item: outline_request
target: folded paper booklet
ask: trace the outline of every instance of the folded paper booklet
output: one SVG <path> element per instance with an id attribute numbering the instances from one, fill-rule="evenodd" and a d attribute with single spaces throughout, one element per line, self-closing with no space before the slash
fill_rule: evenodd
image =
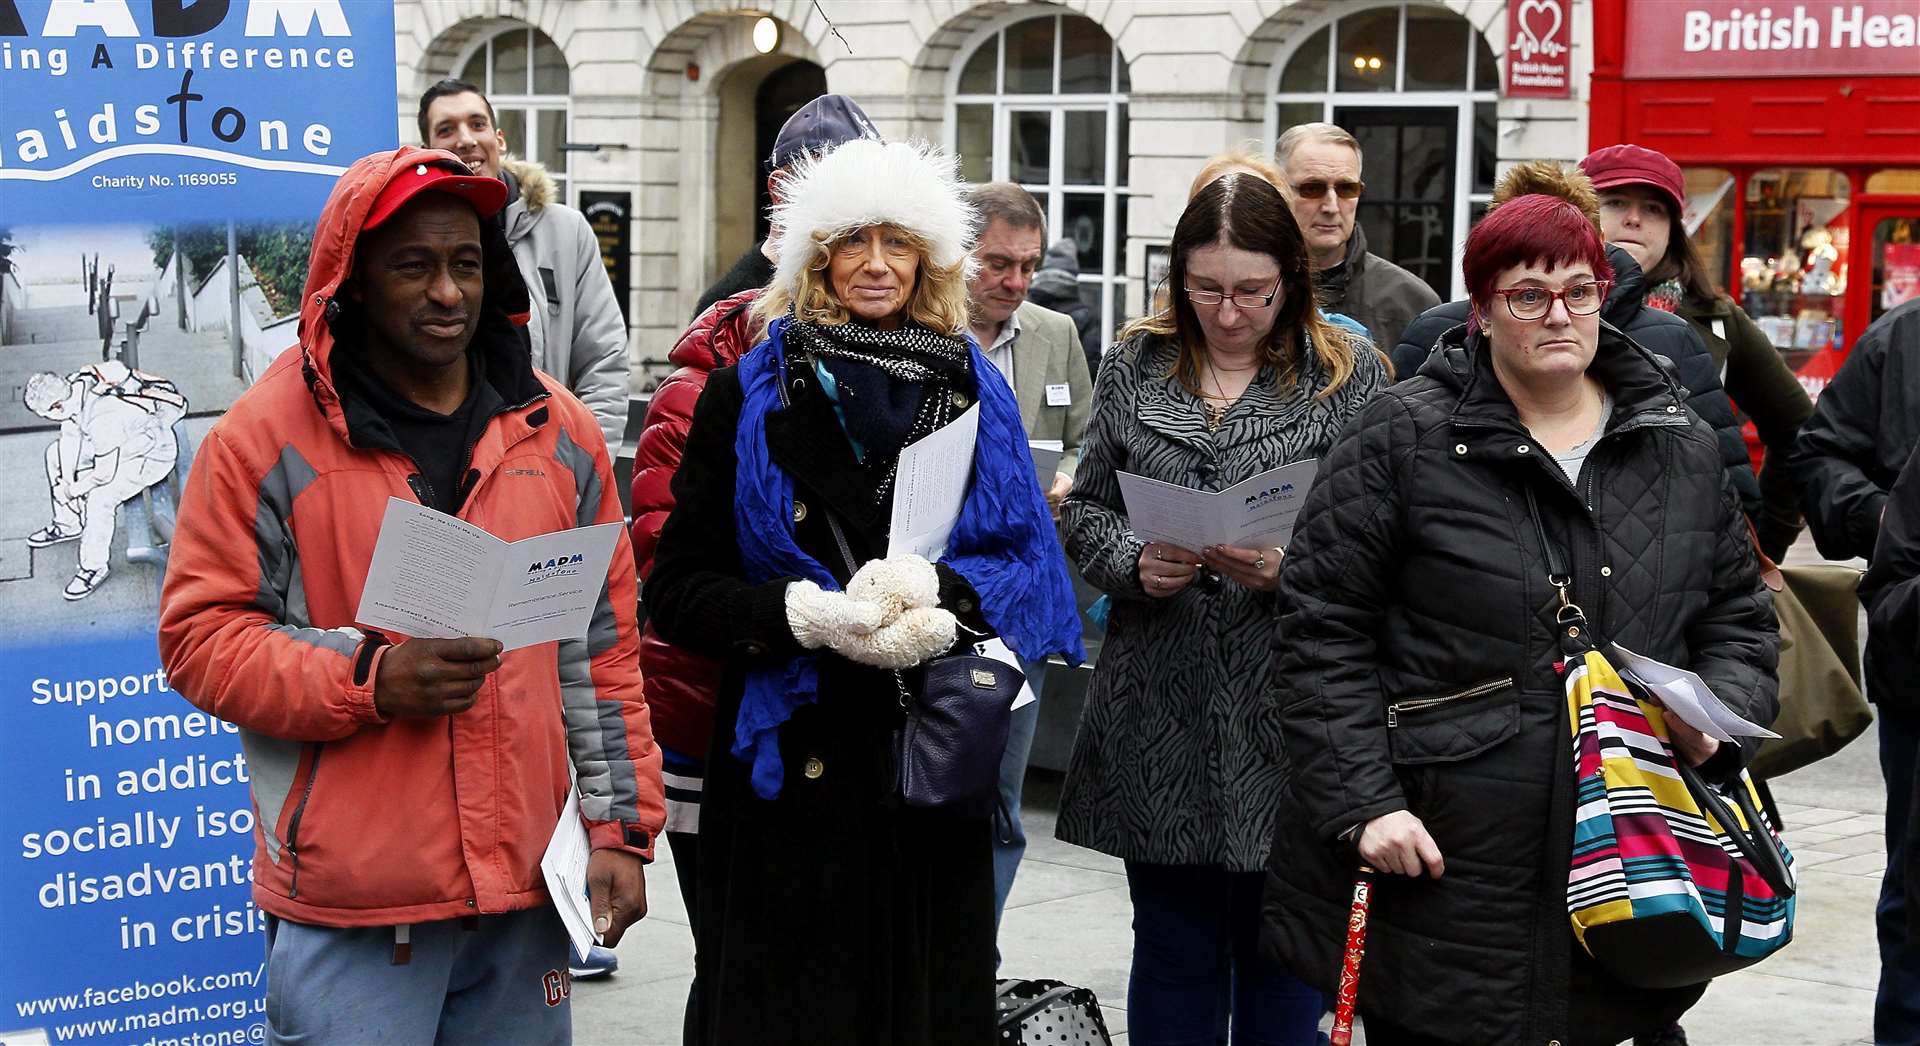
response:
<path id="1" fill-rule="evenodd" d="M 456 517 L 398 498 L 389 499 L 356 617 L 357 623 L 417 638 L 483 637 L 499 640 L 507 651 L 546 641 L 585 637 L 603 588 L 621 524 L 613 522 L 530 537 L 510 543 Z"/>
<path id="2" fill-rule="evenodd" d="M 1030 440 L 1029 445 L 1035 464 L 1037 478 L 1043 492 L 1052 489 L 1059 465 L 1064 455 L 1064 440 Z"/>
<path id="3" fill-rule="evenodd" d="M 560 819 L 542 857 L 541 868 L 550 896 L 567 930 L 577 955 L 585 956 L 590 948 L 602 942 L 601 935 L 593 930 L 587 881 L 587 874 L 591 848 L 580 814 L 577 789 L 570 787 Z"/>
<path id="4" fill-rule="evenodd" d="M 1619 658 L 1618 671 L 1642 685 L 1675 716 L 1701 732 L 1722 742 L 1734 741 L 1738 737 L 1776 738 L 1780 735 L 1741 717 L 1716 696 L 1698 674 L 1636 654 L 1614 643 L 1611 648 Z"/>
<path id="5" fill-rule="evenodd" d="M 1293 527 L 1317 471 L 1318 461 L 1309 459 L 1264 471 L 1218 492 L 1203 491 L 1126 472 L 1116 472 L 1131 527 L 1138 539 L 1169 544 L 1196 552 L 1216 544 L 1251 549 L 1284 547 L 1290 539 Z"/>
<path id="6" fill-rule="evenodd" d="M 980 409 L 976 403 L 952 422 L 901 450 L 897 459 L 888 555 L 916 554 L 932 562 L 941 558 L 962 506 L 971 476 Z"/>

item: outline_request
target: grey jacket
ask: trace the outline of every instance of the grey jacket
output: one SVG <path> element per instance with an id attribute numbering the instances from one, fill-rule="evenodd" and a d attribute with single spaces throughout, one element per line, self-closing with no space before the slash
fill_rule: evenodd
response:
<path id="1" fill-rule="evenodd" d="M 1355 224 L 1344 261 L 1338 266 L 1315 273 L 1316 297 L 1324 312 L 1344 314 L 1362 323 L 1369 331 L 1374 344 L 1387 352 L 1399 342 L 1402 330 L 1414 319 L 1441 302 L 1438 296 L 1426 282 L 1398 265 L 1370 252 L 1362 226 Z"/>
<path id="2" fill-rule="evenodd" d="M 626 325 L 601 258 L 598 240 L 583 214 L 555 200 L 557 188 L 543 167 L 535 163 L 507 159 L 502 165 L 503 176 L 514 193 L 502 217 L 504 231 L 527 286 L 533 309 L 528 329 L 534 367 L 563 381 L 596 414 L 612 457 L 619 454 L 626 425 L 629 393 Z"/>
<path id="3" fill-rule="evenodd" d="M 1357 352 L 1355 371 L 1337 393 L 1320 401 L 1312 396 L 1327 380 L 1311 353 L 1301 384 L 1275 393 L 1271 370 L 1262 370 L 1216 432 L 1206 429 L 1199 401 L 1169 374 L 1175 350 L 1168 340 L 1144 334 L 1114 347 L 1102 364 L 1081 469 L 1062 510 L 1067 549 L 1089 583 L 1111 595 L 1114 604 L 1071 757 L 1057 825 L 1058 838 L 1130 860 L 1169 864 L 1218 864 L 1242 873 L 1261 869 L 1269 849 L 1284 767 L 1278 720 L 1268 697 L 1274 596 L 1224 581 L 1211 591 L 1196 582 L 1169 599 L 1149 598 L 1139 582 L 1137 562 L 1145 544 L 1130 527 L 1115 473 L 1125 471 L 1205 490 L 1219 490 L 1269 468 L 1324 455 L 1347 423 L 1388 381 L 1385 363 L 1374 351 Z"/>
<path id="4" fill-rule="evenodd" d="M 1013 383 L 1023 424 L 1031 440 L 1060 440 L 1065 448 L 1057 470 L 1070 476 L 1075 474 L 1092 404 L 1092 381 L 1072 318 L 1029 302 L 1021 304 L 1016 312 L 1021 331 L 1013 346 L 1014 368 Z M 1066 386 L 1067 403 L 1048 403 L 1047 388 Z"/>

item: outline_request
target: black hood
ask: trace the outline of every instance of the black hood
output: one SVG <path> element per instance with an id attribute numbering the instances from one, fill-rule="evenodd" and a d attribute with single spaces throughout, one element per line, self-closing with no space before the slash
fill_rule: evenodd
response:
<path id="1" fill-rule="evenodd" d="M 1644 274 L 1636 260 L 1624 248 L 1608 243 L 1605 249 L 1614 274 L 1613 283 L 1602 309 L 1602 319 L 1618 328 L 1628 325 L 1644 306 L 1646 291 Z"/>
<path id="2" fill-rule="evenodd" d="M 1658 356 L 1609 323 L 1601 323 L 1598 349 L 1588 372 L 1601 381 L 1614 402 L 1615 421 L 1646 412 L 1684 417 L 1685 391 Z M 1441 335 L 1435 350 L 1417 372 L 1456 392 L 1460 398 L 1453 415 L 1483 419 L 1517 421 L 1512 403 L 1494 374 L 1483 333 L 1467 334 L 1467 324 L 1459 324 Z"/>

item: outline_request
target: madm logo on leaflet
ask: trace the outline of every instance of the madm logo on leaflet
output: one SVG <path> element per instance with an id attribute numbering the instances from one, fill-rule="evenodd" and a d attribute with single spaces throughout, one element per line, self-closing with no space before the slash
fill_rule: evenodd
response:
<path id="1" fill-rule="evenodd" d="M 1285 496 L 1293 493 L 1295 489 L 1294 483 L 1282 483 L 1284 484 L 1248 495 L 1245 500 L 1244 507 L 1256 507 L 1264 504 L 1276 498 Z"/>
<path id="2" fill-rule="evenodd" d="M 564 555 L 542 561 L 536 561 L 531 564 L 523 580 L 523 584 L 533 584 L 546 581 L 556 577 L 567 576 L 579 573 L 580 565 L 584 563 L 584 555 L 576 553 L 571 555 Z"/>
<path id="3" fill-rule="evenodd" d="M 152 0 L 137 5 L 127 0 L 0 0 L 0 97 L 12 96 L 0 105 L 0 180 L 58 181 L 108 159 L 160 155 L 215 160 L 261 170 L 336 175 L 345 167 L 325 162 L 334 152 L 334 131 L 325 108 L 310 114 L 285 111 L 333 104 L 322 84 L 339 76 L 355 77 L 356 51 L 339 41 L 309 46 L 306 37 L 352 38 L 345 0 Z M 258 77 L 267 74 L 316 88 L 261 92 Z"/>

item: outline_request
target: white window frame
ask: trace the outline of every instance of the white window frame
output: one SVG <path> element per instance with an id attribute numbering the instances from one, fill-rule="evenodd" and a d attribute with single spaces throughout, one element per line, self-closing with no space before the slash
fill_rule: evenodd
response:
<path id="1" fill-rule="evenodd" d="M 497 118 L 504 109 L 520 112 L 525 131 L 521 141 L 508 140 L 509 150 L 520 159 L 536 161 L 545 142 L 541 141 L 538 114 L 543 111 L 559 111 L 562 115 L 562 143 L 572 140 L 571 94 L 531 93 L 524 89 L 517 91 L 496 91 L 493 83 L 494 69 L 493 42 L 509 34 L 522 33 L 527 35 L 528 78 L 532 77 L 536 33 L 565 56 L 558 44 L 532 24 L 518 22 L 483 36 L 460 51 L 447 75 L 457 77 L 477 54 L 486 51 L 484 81 L 476 84 L 485 95 Z M 556 184 L 559 201 L 570 206 L 577 206 L 568 152 L 560 151 L 563 169 L 547 171 Z M 571 72 L 569 64 L 566 72 L 570 92 Z"/>
<path id="2" fill-rule="evenodd" d="M 1484 103 L 1498 105 L 1499 90 L 1404 91 L 1409 7 L 1448 11 L 1471 33 L 1479 35 L 1498 64 L 1498 53 L 1470 21 L 1449 6 L 1393 1 L 1344 5 L 1302 26 L 1269 70 L 1265 116 L 1265 139 L 1272 144 L 1285 128 L 1279 127 L 1278 106 L 1285 104 L 1321 104 L 1322 120 L 1331 122 L 1335 108 L 1457 108 L 1456 139 L 1450 269 L 1452 299 L 1466 297 L 1461 264 L 1465 238 L 1474 205 L 1491 202 L 1491 192 L 1473 192 L 1475 105 Z M 1398 52 L 1395 58 L 1395 90 L 1391 92 L 1344 92 L 1337 89 L 1338 22 L 1344 18 L 1378 8 L 1398 8 Z M 1322 92 L 1280 92 L 1279 84 L 1289 64 L 1322 28 L 1328 29 L 1327 84 Z M 1462 37 L 1468 50 L 1465 83 L 1475 83 L 1481 49 L 1472 45 L 1471 37 Z"/>
<path id="3" fill-rule="evenodd" d="M 957 113 L 959 105 L 991 105 L 993 154 L 989 178 L 995 181 L 1011 181 L 1010 113 L 1018 111 L 1047 111 L 1051 113 L 1047 183 L 1019 183 L 1042 201 L 1047 218 L 1046 245 L 1064 236 L 1065 196 L 1102 194 L 1102 272 L 1080 274 L 1080 283 L 1101 286 L 1099 317 L 1103 353 L 1111 343 L 1113 331 L 1123 317 L 1128 279 L 1124 266 L 1127 244 L 1116 241 L 1117 220 L 1130 192 L 1117 182 L 1128 157 L 1119 155 L 1120 129 L 1128 93 L 1059 93 L 1063 17 L 1083 17 L 1074 12 L 1017 10 L 988 23 L 963 42 L 947 74 L 944 143 L 950 152 L 957 149 Z M 1053 94 L 959 93 L 959 81 L 966 67 L 982 46 L 996 47 L 995 86 L 1005 85 L 1004 32 L 1013 26 L 1042 18 L 1054 19 Z M 1069 183 L 1063 182 L 1065 124 L 1067 111 L 1092 111 L 1105 113 L 1104 158 L 1105 179 L 1101 182 Z M 1117 84 L 1127 62 L 1110 35 L 1111 50 L 1110 83 Z"/>

